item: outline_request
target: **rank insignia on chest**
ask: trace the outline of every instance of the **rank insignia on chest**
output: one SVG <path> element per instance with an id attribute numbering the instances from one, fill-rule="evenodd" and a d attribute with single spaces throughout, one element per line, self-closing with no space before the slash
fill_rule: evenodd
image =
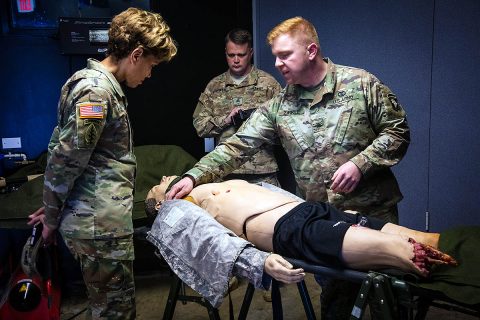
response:
<path id="1" fill-rule="evenodd" d="M 232 100 L 233 101 L 233 105 L 238 106 L 239 106 L 243 104 L 243 98 L 241 97 L 233 97 Z"/>
<path id="2" fill-rule="evenodd" d="M 103 119 L 104 115 L 104 111 L 105 105 L 101 103 L 95 102 L 87 102 L 83 103 L 77 104 L 77 106 L 79 110 L 79 118 L 82 119 Z"/>

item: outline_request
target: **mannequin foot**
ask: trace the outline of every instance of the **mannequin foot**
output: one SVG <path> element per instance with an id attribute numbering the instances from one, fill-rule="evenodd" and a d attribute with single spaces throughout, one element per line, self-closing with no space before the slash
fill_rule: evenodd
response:
<path id="1" fill-rule="evenodd" d="M 457 266 L 458 262 L 454 258 L 447 254 L 440 251 L 441 250 L 436 249 L 431 246 L 417 242 L 410 237 L 409 242 L 413 244 L 414 248 L 414 256 L 412 260 L 415 265 L 420 271 L 423 276 L 428 276 L 431 269 L 433 265 L 440 265 L 444 264 L 453 266 Z"/>

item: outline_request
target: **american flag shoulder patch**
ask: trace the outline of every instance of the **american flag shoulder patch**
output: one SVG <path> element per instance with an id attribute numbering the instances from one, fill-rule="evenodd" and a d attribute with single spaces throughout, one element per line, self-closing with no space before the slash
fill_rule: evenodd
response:
<path id="1" fill-rule="evenodd" d="M 77 105 L 79 117 L 81 119 L 103 119 L 104 117 L 105 104 L 98 102 L 85 102 L 77 104 Z"/>

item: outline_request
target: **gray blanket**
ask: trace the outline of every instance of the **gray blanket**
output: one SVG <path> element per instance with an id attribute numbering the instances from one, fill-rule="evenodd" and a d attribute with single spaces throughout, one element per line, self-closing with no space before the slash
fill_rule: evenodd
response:
<path id="1" fill-rule="evenodd" d="M 235 262 L 245 248 L 251 246 L 249 242 L 236 236 L 235 234 L 218 223 L 205 211 L 199 207 L 187 201 L 181 200 L 170 200 L 163 204 L 147 237 L 159 250 L 165 260 L 181 280 L 204 297 L 216 308 L 221 304 L 228 289 L 229 280 L 232 275 Z M 256 250 L 256 255 L 250 258 L 250 272 L 245 276 L 257 287 L 262 287 L 263 266 L 267 253 Z"/>

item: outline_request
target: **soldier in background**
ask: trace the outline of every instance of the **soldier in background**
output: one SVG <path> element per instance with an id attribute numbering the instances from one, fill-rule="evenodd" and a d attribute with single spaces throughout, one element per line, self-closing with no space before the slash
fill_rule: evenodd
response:
<path id="1" fill-rule="evenodd" d="M 241 125 L 260 104 L 273 98 L 281 89 L 279 83 L 269 74 L 253 66 L 251 62 L 253 56 L 252 37 L 248 30 L 238 29 L 233 29 L 225 36 L 225 53 L 229 70 L 211 80 L 200 97 L 193 115 L 193 124 L 200 138 L 215 138 L 215 146 L 224 141 L 235 133 Z M 277 175 L 278 167 L 273 152 L 273 146 L 266 145 L 248 161 L 227 176 L 223 177 L 224 180 L 235 179 L 242 179 L 252 183 L 265 182 L 279 186 Z"/>
<path id="2" fill-rule="evenodd" d="M 87 288 L 90 302 L 87 318 L 96 319 L 135 319 L 135 290 L 133 274 L 133 262 L 134 256 L 132 210 L 136 161 L 133 151 L 132 134 L 127 112 L 127 100 L 120 83 L 125 83 L 128 87 L 135 88 L 151 75 L 151 69 L 160 63 L 171 60 L 176 54 L 177 48 L 169 33 L 169 27 L 160 15 L 135 8 L 129 8 L 113 18 L 109 32 L 107 57 L 101 61 L 89 59 L 86 68 L 75 73 L 62 88 L 58 109 L 58 119 L 49 144 L 43 196 L 44 206 L 30 216 L 30 226 L 41 222 L 43 226 L 42 236 L 46 244 L 52 243 L 53 230 L 58 229 L 70 251 L 79 262 Z"/>
<path id="3" fill-rule="evenodd" d="M 397 203 L 403 198 L 398 184 L 390 168 L 401 160 L 406 153 L 410 140 L 410 135 L 405 112 L 393 92 L 373 75 L 364 70 L 334 64 L 330 59 L 323 57 L 315 28 L 310 22 L 300 17 L 296 17 L 284 21 L 270 31 L 267 38 L 275 58 L 275 65 L 288 84 L 279 95 L 257 110 L 237 133 L 203 158 L 176 183 L 168 194 L 166 199 L 181 198 L 190 192 L 195 185 L 213 181 L 217 177 L 224 176 L 247 160 L 259 149 L 279 139 L 289 158 L 301 196 L 306 200 L 327 202 L 340 210 L 351 210 L 392 223 L 398 223 Z M 322 319 L 348 319 L 355 299 L 356 291 L 349 282 L 327 280 L 318 278 L 318 282 L 322 285 Z"/>

